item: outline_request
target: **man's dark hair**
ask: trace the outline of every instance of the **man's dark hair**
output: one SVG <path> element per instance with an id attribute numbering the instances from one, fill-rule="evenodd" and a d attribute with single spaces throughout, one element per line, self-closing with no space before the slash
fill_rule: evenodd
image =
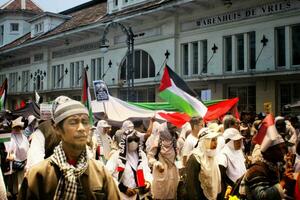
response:
<path id="1" fill-rule="evenodd" d="M 223 119 L 223 123 L 224 129 L 225 130 L 229 128 L 234 128 L 235 126 L 238 122 L 236 118 L 234 116 L 230 115 L 226 115 Z"/>
<path id="2" fill-rule="evenodd" d="M 192 130 L 193 130 L 195 125 L 197 125 L 202 121 L 203 121 L 202 117 L 198 116 L 199 117 L 192 117 L 189 122 L 191 126 Z"/>

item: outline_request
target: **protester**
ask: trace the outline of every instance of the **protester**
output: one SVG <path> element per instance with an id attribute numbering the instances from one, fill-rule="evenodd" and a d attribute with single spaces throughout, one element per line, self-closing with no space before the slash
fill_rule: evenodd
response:
<path id="1" fill-rule="evenodd" d="M 194 149 L 198 142 L 198 137 L 199 131 L 203 128 L 204 124 L 203 119 L 200 117 L 192 117 L 190 121 L 191 127 L 192 129 L 191 134 L 189 134 L 184 143 L 184 144 L 182 152 L 183 159 L 182 160 L 183 166 L 187 166 L 186 165 L 187 160 L 193 149 Z"/>
<path id="2" fill-rule="evenodd" d="M 109 134 L 111 127 L 105 120 L 101 120 L 97 122 L 97 127 L 94 133 L 97 139 L 97 144 L 96 159 L 102 161 L 104 165 L 105 165 L 108 159 L 109 159 L 110 153 L 112 149 L 112 140 Z"/>
<path id="3" fill-rule="evenodd" d="M 52 155 L 53 153 L 54 148 L 59 144 L 60 140 L 57 135 L 52 125 L 52 121 L 51 120 L 47 120 L 40 123 L 37 129 L 31 136 L 32 138 L 30 146 L 28 153 L 26 169 L 27 170 L 32 166 L 42 161 Z"/>
<path id="4" fill-rule="evenodd" d="M 31 115 L 29 115 L 27 121 L 28 119 L 28 124 L 27 126 L 24 130 L 24 134 L 29 140 L 31 135 L 34 131 L 35 131 L 37 123 L 37 120 L 35 116 Z"/>
<path id="5" fill-rule="evenodd" d="M 29 148 L 29 144 L 28 140 L 24 134 L 22 129 L 24 126 L 24 122 L 22 121 L 22 117 L 20 117 L 12 121 L 12 129 L 11 140 L 8 146 L 7 150 L 8 154 L 7 159 L 12 162 L 12 168 L 13 172 L 11 176 L 11 181 L 12 185 L 9 184 L 9 189 L 10 193 L 14 196 L 17 194 L 23 180 L 24 174 L 24 168 L 26 164 L 27 156 L 27 152 Z"/>
<path id="6" fill-rule="evenodd" d="M 217 158 L 221 174 L 222 185 L 222 189 L 221 196 L 224 197 L 225 195 L 226 190 L 228 186 L 231 188 L 233 187 L 235 182 L 241 177 L 243 176 L 246 171 L 245 159 L 244 154 L 242 150 L 243 138 L 244 138 L 237 129 L 233 128 L 227 128 L 223 134 L 226 143 Z"/>
<path id="7" fill-rule="evenodd" d="M 153 181 L 151 190 L 153 195 L 154 199 L 176 199 L 177 189 L 179 178 L 178 170 L 175 164 L 176 157 L 177 153 L 176 142 L 178 136 L 176 131 L 176 127 L 169 122 L 161 124 L 159 135 L 155 140 L 152 147 L 149 152 L 148 155 L 149 162 L 152 167 L 153 171 Z"/>
<path id="8" fill-rule="evenodd" d="M 217 137 L 221 134 L 211 129 L 205 128 L 200 131 L 200 137 L 198 145 L 191 155 L 187 163 L 186 169 L 187 173 L 187 181 L 188 195 L 188 199 L 193 200 L 206 200 L 206 199 L 210 200 L 217 199 L 218 194 L 221 192 L 221 177 L 220 172 L 216 158 L 215 159 L 217 144 Z"/>
<path id="9" fill-rule="evenodd" d="M 234 116 L 230 115 L 225 115 L 223 119 L 223 123 L 222 121 L 224 127 L 224 131 L 228 128 L 237 128 L 235 129 L 239 130 L 239 122 Z"/>
<path id="10" fill-rule="evenodd" d="M 55 147 L 54 152 L 50 157 L 36 165 L 32 166 L 23 182 L 18 199 L 66 199 L 120 199 L 118 190 L 112 178 L 101 163 L 87 156 L 87 139 L 90 129 L 88 110 L 80 102 L 66 98 L 57 102 L 53 106 L 54 113 L 53 116 L 53 125 L 57 134 L 61 141 L 57 147 Z"/>
<path id="11" fill-rule="evenodd" d="M 278 134 L 275 127 L 273 131 L 272 128 L 269 133 L 273 137 L 265 136 L 264 141 L 260 147 L 260 151 L 262 155 L 262 159 L 259 161 L 257 161 L 248 169 L 243 178 L 240 189 L 240 194 L 249 200 L 273 199 L 274 200 L 286 198 L 286 195 L 292 192 L 293 194 L 294 186 L 293 173 L 291 168 L 286 168 L 281 180 L 279 171 L 278 164 L 284 162 L 284 157 L 287 152 L 287 148 L 282 136 Z"/>
<path id="12" fill-rule="evenodd" d="M 140 138 L 137 136 L 137 132 L 134 130 L 128 135 L 123 135 L 120 144 L 120 149 L 114 153 L 108 161 L 106 167 L 108 170 L 118 182 L 118 186 L 121 193 L 121 198 L 125 200 L 128 199 L 136 200 L 137 199 L 144 199 L 145 195 L 146 196 L 151 194 L 149 193 L 152 180 L 152 175 L 149 167 L 148 166 L 148 160 L 145 153 L 143 152 L 139 143 Z"/>

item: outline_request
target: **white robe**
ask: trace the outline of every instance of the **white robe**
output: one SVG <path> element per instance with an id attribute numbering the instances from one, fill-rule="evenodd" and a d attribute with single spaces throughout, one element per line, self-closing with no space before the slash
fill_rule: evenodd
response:
<path id="1" fill-rule="evenodd" d="M 122 180 L 121 180 L 124 185 L 130 188 L 135 188 L 137 187 L 133 171 L 132 171 L 130 163 L 134 166 L 135 161 L 130 162 L 126 161 L 125 169 L 123 175 Z M 118 180 L 118 171 L 116 170 L 118 166 L 119 151 L 115 151 L 112 155 L 106 164 L 106 168 L 109 172 L 113 176 L 117 183 L 118 186 Z M 151 184 L 153 179 L 152 176 L 151 171 L 148 165 L 148 160 L 145 153 L 141 151 L 142 161 L 141 166 L 142 166 L 144 174 L 145 181 L 149 182 Z M 129 197 L 125 194 L 121 192 L 120 192 L 122 200 L 134 200 L 136 199 L 136 195 Z M 127 154 L 127 158 L 128 160 L 128 156 Z M 137 165 L 137 161 L 136 159 L 136 163 Z M 137 167 L 132 167 L 135 168 Z"/>

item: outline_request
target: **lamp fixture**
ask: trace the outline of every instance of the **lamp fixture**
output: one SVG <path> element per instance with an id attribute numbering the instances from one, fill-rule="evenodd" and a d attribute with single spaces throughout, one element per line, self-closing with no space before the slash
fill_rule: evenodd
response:
<path id="1" fill-rule="evenodd" d="M 110 59 L 108 64 L 109 68 L 111 68 L 112 64 L 112 61 Z"/>
<path id="2" fill-rule="evenodd" d="M 265 36 L 264 34 L 263 37 L 261 41 L 261 43 L 264 45 L 262 46 L 266 46 L 268 42 L 268 40 Z"/>
<path id="3" fill-rule="evenodd" d="M 165 53 L 166 54 L 164 54 L 166 59 L 168 59 L 168 58 L 170 55 L 169 51 L 167 49 Z"/>
<path id="4" fill-rule="evenodd" d="M 214 42 L 214 44 L 212 48 L 213 53 L 215 54 L 218 49 L 218 48 Z"/>

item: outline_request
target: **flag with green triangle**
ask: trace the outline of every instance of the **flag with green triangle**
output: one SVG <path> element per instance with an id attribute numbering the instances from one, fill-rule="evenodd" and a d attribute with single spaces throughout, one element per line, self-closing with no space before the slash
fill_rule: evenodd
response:
<path id="1" fill-rule="evenodd" d="M 163 99 L 169 102 L 173 107 L 177 108 L 181 111 L 186 113 L 190 116 L 199 116 L 204 117 L 207 111 L 207 107 L 199 100 L 194 96 L 196 96 L 194 91 L 190 89 L 183 79 L 178 76 L 170 67 L 166 65 L 164 71 L 159 89 L 159 96 Z"/>

